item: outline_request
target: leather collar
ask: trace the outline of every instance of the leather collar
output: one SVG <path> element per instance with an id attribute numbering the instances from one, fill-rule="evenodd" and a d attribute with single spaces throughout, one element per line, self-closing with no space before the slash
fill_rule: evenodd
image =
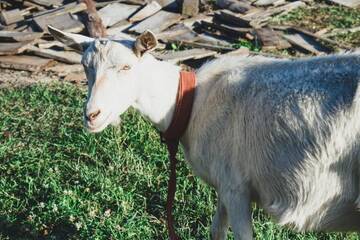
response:
<path id="1" fill-rule="evenodd" d="M 186 129 L 191 115 L 194 98 L 196 81 L 196 76 L 194 72 L 180 71 L 180 79 L 179 83 L 178 90 L 174 112 L 172 120 L 167 130 L 161 134 L 162 139 L 164 142 L 169 141 L 178 141 L 184 133 Z"/>
<path id="2" fill-rule="evenodd" d="M 166 207 L 167 217 L 167 224 L 169 235 L 170 240 L 179 240 L 179 238 L 175 231 L 174 223 L 174 219 L 172 213 L 176 189 L 176 165 L 177 161 L 176 156 L 177 150 L 178 152 L 179 141 L 181 137 L 184 133 L 188 125 L 189 120 L 191 115 L 195 92 L 196 79 L 195 72 L 180 71 L 180 78 L 178 90 L 174 112 L 172 121 L 166 131 L 160 134 L 162 142 L 166 144 L 169 153 L 170 165 L 170 175 L 168 183 L 168 191 Z"/>

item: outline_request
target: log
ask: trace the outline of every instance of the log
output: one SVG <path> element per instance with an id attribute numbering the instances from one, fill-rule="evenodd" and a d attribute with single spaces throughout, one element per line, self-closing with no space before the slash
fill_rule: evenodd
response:
<path id="1" fill-rule="evenodd" d="M 176 63 L 187 60 L 192 59 L 199 59 L 216 55 L 217 53 L 218 52 L 214 51 L 203 49 L 188 49 L 190 50 L 178 51 L 171 51 L 163 53 L 154 53 L 155 57 L 161 60 Z"/>
<path id="2" fill-rule="evenodd" d="M 130 5 L 118 3 L 114 3 L 108 5 L 100 10 L 99 11 L 99 15 L 102 20 L 103 25 L 106 27 L 110 27 L 123 20 L 127 19 L 139 9 L 139 6 L 135 5 Z"/>
<path id="3" fill-rule="evenodd" d="M 280 0 L 257 0 L 257 1 L 253 3 L 253 5 L 258 6 L 266 6 L 271 5 Z"/>
<path id="4" fill-rule="evenodd" d="M 256 27 L 260 27 L 266 25 L 266 22 L 271 19 L 272 16 L 285 14 L 297 8 L 306 6 L 305 2 L 299 1 L 295 1 L 282 6 L 274 7 L 267 8 L 266 10 L 255 11 L 247 14 L 243 16 L 243 19 L 245 19 L 250 22 L 252 26 Z"/>
<path id="5" fill-rule="evenodd" d="M 56 60 L 62 62 L 72 64 L 79 64 L 81 61 L 82 56 L 79 54 L 75 52 L 69 51 L 59 51 L 48 49 L 41 49 L 37 47 L 33 46 L 28 48 L 28 51 L 35 55 L 39 56 Z"/>
<path id="6" fill-rule="evenodd" d="M 162 7 L 163 8 L 170 8 L 174 9 L 177 5 L 177 0 L 156 0 Z"/>
<path id="7" fill-rule="evenodd" d="M 360 0 L 330 0 L 331 2 L 341 5 L 352 8 L 358 8 L 360 5 Z"/>
<path id="8" fill-rule="evenodd" d="M 142 33 L 146 30 L 150 30 L 155 33 L 158 33 L 162 31 L 181 20 L 182 16 L 179 14 L 174 13 L 165 11 L 159 11 L 159 12 L 152 16 L 146 19 L 130 29 L 129 31 L 138 33 Z"/>
<path id="9" fill-rule="evenodd" d="M 15 42 L 32 41 L 38 39 L 42 37 L 43 33 L 22 32 L 13 31 L 0 31 L 0 42 Z"/>
<path id="10" fill-rule="evenodd" d="M 28 0 L 31 2 L 35 3 L 35 4 L 47 7 L 54 7 L 61 6 L 63 4 L 63 0 Z"/>
<path id="11" fill-rule="evenodd" d="M 74 2 L 62 6 L 58 8 L 39 12 L 40 13 L 34 13 L 33 16 L 34 18 L 48 16 L 46 17 L 55 16 L 66 14 L 69 13 L 73 14 L 76 13 L 81 12 L 87 9 L 87 7 L 85 3 L 78 3 Z"/>
<path id="12" fill-rule="evenodd" d="M 291 34 L 283 34 L 283 37 L 290 43 L 296 47 L 297 47 L 308 52 L 312 53 L 316 55 L 326 54 L 330 52 L 329 49 L 328 49 L 312 38 L 304 34 L 300 33 L 295 33 Z"/>
<path id="13" fill-rule="evenodd" d="M 189 41 L 193 40 L 194 42 L 197 38 L 198 36 L 198 34 L 193 31 L 188 27 L 181 23 L 182 24 L 178 24 L 170 28 L 169 30 L 165 31 L 162 32 L 156 35 L 158 39 L 164 42 L 175 41 Z"/>
<path id="14" fill-rule="evenodd" d="M 246 19 L 241 16 L 237 14 L 231 13 L 233 12 L 226 10 L 224 10 L 214 14 L 214 21 L 218 22 L 222 22 L 228 25 L 233 26 L 244 28 L 254 27 L 252 26 L 251 25 L 251 21 L 247 19 Z"/>
<path id="15" fill-rule="evenodd" d="M 128 20 L 131 22 L 137 22 L 141 21 L 146 18 L 153 15 L 162 9 L 162 6 L 158 3 L 159 2 L 153 1 L 149 3 L 133 16 Z"/>
<path id="16" fill-rule="evenodd" d="M 216 3 L 220 8 L 227 9 L 233 12 L 240 13 L 244 14 L 245 13 L 251 9 L 252 9 L 251 3 L 247 1 L 228 0 L 217 0 Z"/>
<path id="17" fill-rule="evenodd" d="M 5 43 L 0 43 L 0 55 L 12 55 L 21 53 L 25 51 L 28 47 L 34 43 L 34 41 L 21 41 L 23 42 Z"/>
<path id="18" fill-rule="evenodd" d="M 48 32 L 48 26 L 50 25 L 61 30 L 69 32 L 77 33 L 82 31 L 85 27 L 83 23 L 73 17 L 70 13 L 65 13 L 67 14 L 49 16 L 45 16 L 36 18 L 33 20 L 32 27 L 35 30 L 40 30 L 46 32 Z"/>
<path id="19" fill-rule="evenodd" d="M 19 9 L 12 9 L 14 10 L 4 11 L 6 10 L 1 11 L 0 15 L 0 19 L 3 24 L 8 25 L 24 20 L 24 17 L 22 13 Z"/>
<path id="20" fill-rule="evenodd" d="M 218 57 L 225 56 L 249 56 L 250 54 L 250 50 L 248 48 L 244 47 L 240 47 L 240 48 L 218 56 Z"/>
<path id="21" fill-rule="evenodd" d="M 233 27 L 222 24 L 214 23 L 216 22 L 201 21 L 201 25 L 207 28 L 208 28 L 220 31 L 222 34 L 227 35 L 232 38 L 235 39 L 242 38 L 246 38 L 247 34 L 251 32 L 253 28 L 249 28 Z"/>
<path id="22" fill-rule="evenodd" d="M 86 10 L 87 6 L 83 3 L 70 3 L 56 9 L 41 12 L 34 14 L 34 18 L 33 18 L 31 23 L 31 27 L 34 31 L 38 31 L 38 30 L 47 32 L 47 26 L 52 25 L 57 28 L 68 31 L 73 29 L 73 32 L 81 31 L 85 27 L 82 23 L 76 19 L 73 18 L 71 14 L 72 14 Z"/>
<path id="23" fill-rule="evenodd" d="M 102 22 L 102 20 L 97 11 L 96 8 L 95 2 L 92 0 L 81 0 L 82 2 L 86 4 L 87 8 L 86 13 L 86 27 L 91 37 L 105 37 L 106 35 L 106 29 Z"/>
<path id="24" fill-rule="evenodd" d="M 328 38 L 325 36 L 317 35 L 306 30 L 294 27 L 292 27 L 289 29 L 309 36 L 315 39 L 317 39 L 321 41 L 326 42 L 333 45 L 337 46 L 344 49 L 351 50 L 352 48 L 352 47 L 342 43 L 340 43 Z"/>
<path id="25" fill-rule="evenodd" d="M 80 64 L 73 64 L 71 65 L 62 63 L 58 63 L 58 64 L 46 68 L 46 71 L 49 71 L 55 73 L 60 77 L 64 77 L 72 73 L 83 73 L 84 71 L 84 69 L 82 65 Z"/>
<path id="26" fill-rule="evenodd" d="M 53 64 L 55 62 L 51 59 L 46 59 L 34 56 L 29 56 L 23 55 L 21 56 L 0 56 L 0 67 L 2 68 L 6 68 L 18 70 L 22 70 L 36 72 L 40 71 Z"/>
<path id="27" fill-rule="evenodd" d="M 256 35 L 260 41 L 263 49 L 278 49 L 278 50 L 290 48 L 291 44 L 280 36 L 278 33 L 271 28 L 267 27 L 267 28 L 256 29 L 255 32 Z"/>
<path id="28" fill-rule="evenodd" d="M 198 42 L 188 41 L 181 41 L 180 44 L 186 46 L 197 48 L 201 48 L 210 50 L 215 51 L 221 52 L 224 51 L 226 52 L 234 50 L 234 48 L 226 46 L 218 45 L 207 43 Z"/>
<path id="29" fill-rule="evenodd" d="M 199 12 L 199 0 L 184 0 L 182 6 L 182 13 L 183 15 L 192 16 L 196 16 Z"/>

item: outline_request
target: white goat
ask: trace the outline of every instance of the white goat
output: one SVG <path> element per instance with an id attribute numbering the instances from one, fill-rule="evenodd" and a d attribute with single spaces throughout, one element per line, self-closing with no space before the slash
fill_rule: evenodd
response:
<path id="1" fill-rule="evenodd" d="M 181 140 L 187 160 L 196 174 L 215 188 L 218 194 L 218 205 L 211 229 L 212 239 L 220 240 L 225 239 L 229 221 L 236 239 L 248 240 L 253 238 L 251 215 L 251 202 L 256 201 L 281 224 L 291 226 L 297 230 L 334 231 L 360 231 L 360 106 L 359 102 L 360 54 L 320 57 L 294 61 L 272 59 L 261 57 L 225 57 L 206 64 L 197 72 L 197 85 L 192 115 L 186 132 Z M 116 119 L 131 106 L 137 109 L 161 131 L 166 130 L 171 121 L 177 92 L 180 67 L 157 60 L 147 52 L 156 47 L 156 38 L 149 31 L 142 35 L 135 42 L 127 41 L 96 40 L 79 35 L 66 33 L 51 28 L 51 33 L 60 41 L 84 49 L 83 62 L 89 83 L 88 97 L 85 114 L 86 126 L 91 132 L 99 132 Z"/>

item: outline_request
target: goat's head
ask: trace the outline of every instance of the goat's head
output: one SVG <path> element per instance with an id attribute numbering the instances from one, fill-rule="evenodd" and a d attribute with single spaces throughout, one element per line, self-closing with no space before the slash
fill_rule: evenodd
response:
<path id="1" fill-rule="evenodd" d="M 143 54 L 154 49 L 157 45 L 157 41 L 154 35 L 149 31 L 144 32 L 134 41 L 127 40 L 125 41 L 118 41 L 106 39 L 95 39 L 77 34 L 66 33 L 56 29 L 49 27 L 50 33 L 58 40 L 67 45 L 82 51 L 83 53 L 82 61 L 88 82 L 88 95 L 84 111 L 85 127 L 92 132 L 100 132 L 111 123 L 116 123 L 119 119 L 119 115 L 126 111 L 134 102 L 137 96 L 137 86 L 136 75 L 137 71 L 141 71 L 140 64 Z"/>

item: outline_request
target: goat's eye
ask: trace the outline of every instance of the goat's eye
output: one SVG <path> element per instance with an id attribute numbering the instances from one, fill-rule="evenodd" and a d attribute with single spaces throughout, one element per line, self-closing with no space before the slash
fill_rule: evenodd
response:
<path id="1" fill-rule="evenodd" d="M 132 68 L 130 66 L 126 64 L 126 65 L 121 66 L 120 70 L 129 70 Z"/>

